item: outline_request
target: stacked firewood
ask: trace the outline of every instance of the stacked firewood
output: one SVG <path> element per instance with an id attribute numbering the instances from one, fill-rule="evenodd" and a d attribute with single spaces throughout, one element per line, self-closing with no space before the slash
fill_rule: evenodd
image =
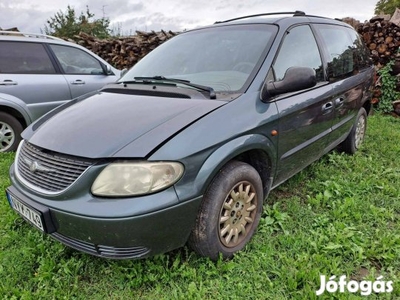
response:
<path id="1" fill-rule="evenodd" d="M 356 28 L 358 32 L 362 37 L 365 43 L 370 50 L 371 56 L 375 63 L 379 68 L 387 63 L 391 60 L 398 58 L 399 54 L 398 50 L 400 45 L 400 27 L 392 22 L 387 18 L 378 16 L 373 18 L 368 22 L 356 25 Z"/>
<path id="2" fill-rule="evenodd" d="M 177 34 L 171 31 L 162 31 L 158 32 L 146 32 L 136 31 L 136 35 L 125 37 L 102 39 L 98 39 L 82 32 L 74 37 L 74 41 L 95 53 L 104 59 L 112 65 L 119 69 L 130 68 L 149 52 L 164 42 Z"/>
<path id="3" fill-rule="evenodd" d="M 396 10 L 396 12 L 393 16 L 387 15 L 374 17 L 369 22 L 361 23 L 353 25 L 364 41 L 370 51 L 370 55 L 376 67 L 377 71 L 393 60 L 394 62 L 391 74 L 400 77 L 400 53 L 399 49 L 400 45 L 400 11 Z M 381 84 L 381 78 L 377 76 L 377 80 L 373 92 L 373 97 L 372 102 L 379 106 L 379 102 L 382 94 Z M 393 115 L 400 116 L 400 101 L 393 101 Z M 400 92 L 400 80 L 396 90 Z"/>

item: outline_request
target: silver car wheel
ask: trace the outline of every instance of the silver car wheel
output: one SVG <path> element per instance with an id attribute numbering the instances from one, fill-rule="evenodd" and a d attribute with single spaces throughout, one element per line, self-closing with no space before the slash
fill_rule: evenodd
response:
<path id="1" fill-rule="evenodd" d="M 355 146 L 357 150 L 361 145 L 363 142 L 365 134 L 366 128 L 366 120 L 364 115 L 361 115 L 357 122 L 355 136 Z"/>
<path id="2" fill-rule="evenodd" d="M 12 127 L 8 124 L 4 122 L 0 122 L 0 152 L 6 152 L 7 150 L 11 148 L 11 147 L 14 143 L 15 139 L 15 133 Z"/>

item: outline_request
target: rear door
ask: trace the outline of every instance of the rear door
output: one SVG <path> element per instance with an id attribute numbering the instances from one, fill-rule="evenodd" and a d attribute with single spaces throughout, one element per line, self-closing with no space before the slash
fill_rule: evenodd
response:
<path id="1" fill-rule="evenodd" d="M 48 111 L 68 100 L 71 99 L 70 91 L 67 83 L 63 75 L 58 73 L 47 52 L 43 44 L 31 42 L 7 41 L 0 41 L 0 92 L 14 96 L 26 103 L 30 111 L 33 120 L 39 117 Z"/>
<path id="2" fill-rule="evenodd" d="M 327 73 L 333 89 L 334 116 L 334 121 L 330 138 L 330 143 L 333 147 L 339 142 L 345 139 L 351 129 L 361 104 L 362 99 L 367 91 L 368 83 L 366 85 L 365 78 L 370 78 L 364 73 L 370 71 L 368 58 L 362 55 L 363 45 L 357 33 L 353 30 L 344 26 L 325 24 L 315 24 L 314 27 L 319 38 L 323 42 L 328 64 Z"/>
<path id="3" fill-rule="evenodd" d="M 50 47 L 60 64 L 71 91 L 72 98 L 74 98 L 84 94 L 101 88 L 108 83 L 114 82 L 118 79 L 116 75 L 112 74 L 106 74 L 105 66 L 93 56 L 83 50 L 69 46 L 51 44 Z"/>
<path id="4" fill-rule="evenodd" d="M 299 171 L 322 155 L 329 140 L 334 113 L 334 105 L 332 101 L 332 89 L 326 79 L 320 51 L 310 25 L 299 25 L 287 31 L 274 62 L 269 75 L 271 80 L 278 81 L 283 79 L 288 68 L 296 66 L 314 68 L 317 78 L 317 85 L 313 88 L 294 93 L 284 94 L 275 99 L 279 112 L 278 170 L 275 179 L 275 185 L 280 183 Z"/>

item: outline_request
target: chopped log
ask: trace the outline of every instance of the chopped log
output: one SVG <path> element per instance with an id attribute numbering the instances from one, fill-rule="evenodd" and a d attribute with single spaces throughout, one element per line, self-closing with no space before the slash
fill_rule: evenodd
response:
<path id="1" fill-rule="evenodd" d="M 370 51 L 371 56 L 376 66 L 380 65 L 384 65 L 397 57 L 397 51 L 400 45 L 400 27 L 388 16 L 378 16 L 373 18 L 368 22 L 358 24 L 355 28 L 367 46 Z"/>
<path id="2" fill-rule="evenodd" d="M 380 44 L 377 48 L 378 53 L 380 54 L 384 54 L 387 50 L 387 45 L 385 44 Z"/>

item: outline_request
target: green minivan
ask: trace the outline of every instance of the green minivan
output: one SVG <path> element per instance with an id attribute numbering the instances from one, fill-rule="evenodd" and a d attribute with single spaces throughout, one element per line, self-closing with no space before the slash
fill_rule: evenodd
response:
<path id="1" fill-rule="evenodd" d="M 121 259 L 141 258 L 169 251 L 187 244 L 197 253 L 215 260 L 220 256 L 229 258 L 246 245 L 256 231 L 264 201 L 271 190 L 334 148 L 353 154 L 360 147 L 365 135 L 368 114 L 371 109 L 371 88 L 375 71 L 365 47 L 354 29 L 341 21 L 309 15 L 298 11 L 292 13 L 276 13 L 242 17 L 181 33 L 155 49 L 124 75 L 117 83 L 109 84 L 97 92 L 71 101 L 47 114 L 25 130 L 10 172 L 12 185 L 7 189 L 7 197 L 11 207 L 37 229 L 72 248 L 105 258 Z"/>

